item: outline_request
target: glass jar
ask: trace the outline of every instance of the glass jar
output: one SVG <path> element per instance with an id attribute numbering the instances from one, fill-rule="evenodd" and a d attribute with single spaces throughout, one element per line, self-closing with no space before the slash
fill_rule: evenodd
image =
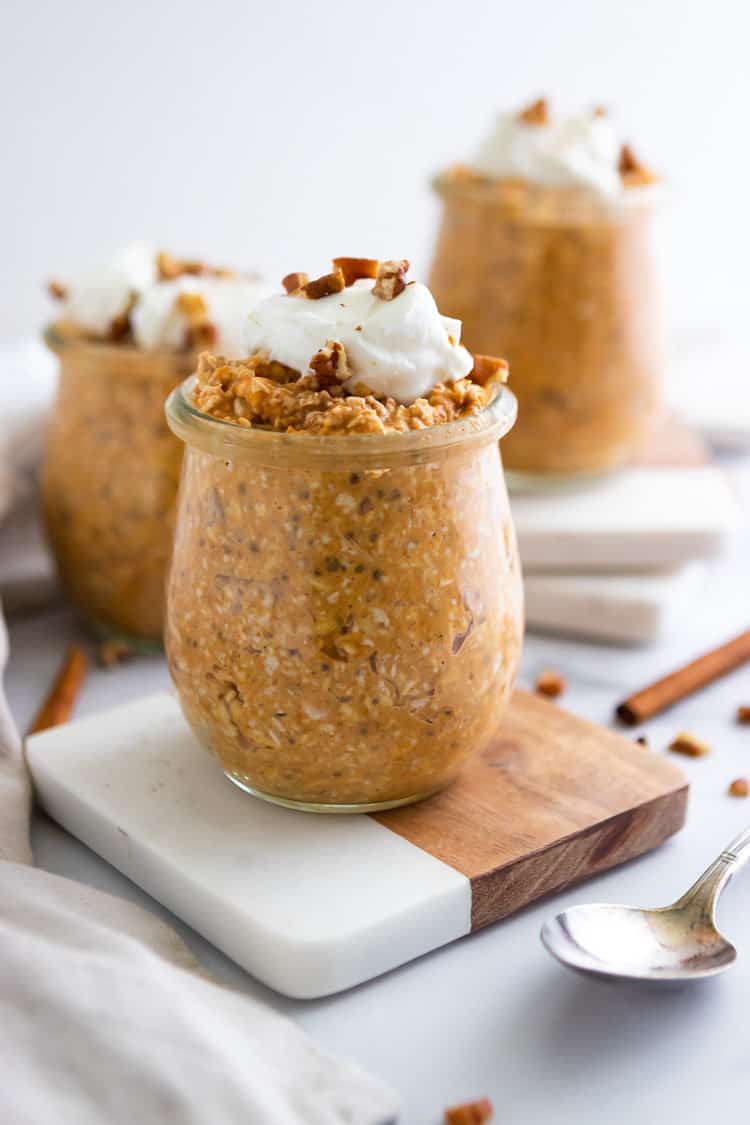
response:
<path id="1" fill-rule="evenodd" d="M 546 485 L 613 470 L 628 462 L 645 442 L 659 409 L 664 365 L 661 316 L 652 225 L 657 188 L 629 188 L 617 202 L 607 203 L 577 189 L 546 188 L 520 182 L 441 178 L 434 184 L 443 201 L 443 217 L 429 283 L 441 309 L 462 320 L 464 340 L 471 351 L 508 356 L 519 406 L 519 420 L 503 447 L 510 482 Z"/>
<path id="2" fill-rule="evenodd" d="M 469 754 L 481 751 L 499 724 L 516 677 L 522 640 L 522 580 L 497 441 L 515 421 L 515 399 L 507 389 L 481 414 L 406 434 L 326 436 L 245 428 L 204 415 L 191 404 L 189 380 L 167 400 L 168 423 L 186 444 L 172 561 L 167 590 L 166 650 L 182 709 L 200 742 L 217 757 L 227 776 L 246 791 L 282 805 L 314 811 L 352 812 L 382 809 L 417 801 L 449 784 Z"/>
<path id="3" fill-rule="evenodd" d="M 131 346 L 67 338 L 53 327 L 46 332 L 46 342 L 61 360 L 57 397 L 50 416 L 41 480 L 42 504 L 47 535 L 63 587 L 82 617 L 98 636 L 121 638 L 134 647 L 161 644 L 164 616 L 164 587 L 172 537 L 182 449 L 166 425 L 163 409 L 166 396 L 194 365 L 194 355 L 144 352 Z"/>

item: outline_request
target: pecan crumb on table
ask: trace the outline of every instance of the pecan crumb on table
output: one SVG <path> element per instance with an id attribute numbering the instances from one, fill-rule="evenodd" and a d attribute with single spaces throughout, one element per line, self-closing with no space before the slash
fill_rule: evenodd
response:
<path id="1" fill-rule="evenodd" d="M 493 1116 L 493 1108 L 491 1102 L 486 1097 L 476 1101 L 459 1105 L 446 1109 L 444 1117 L 445 1125 L 483 1125 L 491 1120 Z"/>
<path id="2" fill-rule="evenodd" d="M 732 781 L 728 789 L 729 795 L 742 798 L 747 797 L 750 792 L 750 784 L 746 778 L 738 778 Z"/>
<path id="3" fill-rule="evenodd" d="M 669 751 L 682 754 L 691 757 L 698 757 L 705 756 L 711 753 L 711 747 L 706 743 L 688 732 L 680 732 L 667 747 Z"/>
<path id="4" fill-rule="evenodd" d="M 566 688 L 566 683 L 562 675 L 558 672 L 551 669 L 546 669 L 537 678 L 535 684 L 535 689 L 536 693 L 552 699 L 556 698 L 563 694 Z"/>

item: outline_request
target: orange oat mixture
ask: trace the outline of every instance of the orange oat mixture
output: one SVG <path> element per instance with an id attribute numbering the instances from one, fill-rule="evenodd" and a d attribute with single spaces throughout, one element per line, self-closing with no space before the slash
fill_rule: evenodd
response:
<path id="1" fill-rule="evenodd" d="M 390 398 L 382 402 L 372 394 L 351 394 L 339 383 L 312 371 L 303 375 L 270 361 L 264 352 L 233 363 L 204 353 L 199 360 L 196 385 L 192 397 L 196 406 L 207 415 L 244 426 L 263 426 L 279 431 L 315 434 L 380 434 L 420 429 L 457 420 L 482 410 L 495 397 L 507 374 L 507 365 L 502 361 L 492 361 L 495 370 L 485 376 L 480 375 L 482 361 L 489 366 L 489 357 L 482 357 L 475 377 L 486 377 L 484 384 L 474 381 L 475 373 L 454 383 L 435 385 L 427 396 L 407 405 Z M 332 345 L 331 354 L 338 355 L 339 373 L 347 367 L 342 345 Z"/>
<path id="2" fill-rule="evenodd" d="M 474 363 L 479 383 L 467 376 L 408 404 L 347 392 L 351 375 L 345 354 L 332 361 L 333 341 L 322 359 L 300 374 L 266 353 L 236 365 L 204 357 L 196 384 L 174 392 L 168 404 L 168 421 L 186 444 L 172 565 L 168 583 L 166 645 L 170 669 L 188 722 L 231 779 L 258 795 L 299 808 L 362 811 L 415 801 L 451 782 L 468 755 L 481 750 L 500 722 L 517 674 L 523 629 L 521 575 L 497 440 L 513 422 L 512 396 L 501 388 L 505 364 Z"/>

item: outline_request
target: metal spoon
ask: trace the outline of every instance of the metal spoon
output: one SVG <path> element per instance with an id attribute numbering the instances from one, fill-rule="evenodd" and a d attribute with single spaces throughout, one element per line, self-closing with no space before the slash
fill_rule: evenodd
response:
<path id="1" fill-rule="evenodd" d="M 715 910 L 721 894 L 733 876 L 750 857 L 750 827 L 737 836 L 682 897 L 671 906 L 655 909 L 599 904 L 575 906 L 544 924 L 540 937 L 546 949 L 561 963 L 575 970 L 605 977 L 646 981 L 690 981 L 718 974 L 733 964 L 737 956 L 735 948 L 716 929 Z"/>

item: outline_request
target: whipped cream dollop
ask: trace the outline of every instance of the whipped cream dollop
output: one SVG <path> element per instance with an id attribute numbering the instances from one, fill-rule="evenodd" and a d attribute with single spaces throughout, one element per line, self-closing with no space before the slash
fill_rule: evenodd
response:
<path id="1" fill-rule="evenodd" d="M 146 350 L 160 349 L 178 351 L 184 348 L 189 325 L 186 313 L 179 306 L 179 295 L 185 293 L 196 294 L 201 297 L 205 306 L 206 318 L 215 331 L 216 337 L 212 349 L 228 358 L 239 358 L 245 353 L 244 332 L 248 310 L 270 292 L 269 286 L 260 281 L 238 277 L 206 277 L 185 275 L 170 281 L 163 281 L 149 286 L 142 293 L 131 314 L 131 324 L 136 345 Z"/>
<path id="2" fill-rule="evenodd" d="M 618 170 L 620 145 L 611 120 L 607 115 L 595 112 L 538 123 L 530 123 L 517 113 L 502 113 L 498 115 L 492 132 L 480 146 L 473 164 L 480 172 L 495 178 L 516 178 L 551 187 L 582 186 L 609 197 L 617 196 L 622 190 L 622 180 Z"/>
<path id="3" fill-rule="evenodd" d="M 408 405 L 441 382 L 454 382 L 468 375 L 474 366 L 471 354 L 460 344 L 461 321 L 442 316 L 428 287 L 413 281 L 393 300 L 384 300 L 373 293 L 373 280 L 363 279 L 334 294 L 313 301 L 302 294 L 275 294 L 260 302 L 250 314 L 245 333 L 246 351 L 266 350 L 278 362 L 305 373 L 309 370 L 312 357 L 332 340 L 343 344 L 351 376 L 345 385 L 352 392 L 362 383 L 381 399 L 391 398 Z"/>
<path id="4" fill-rule="evenodd" d="M 156 281 L 157 276 L 156 251 L 151 247 L 138 243 L 127 247 L 74 282 L 68 287 L 63 309 L 65 318 L 92 335 L 106 338 L 109 334 L 113 321 L 127 313 L 133 302 L 145 289 Z"/>

